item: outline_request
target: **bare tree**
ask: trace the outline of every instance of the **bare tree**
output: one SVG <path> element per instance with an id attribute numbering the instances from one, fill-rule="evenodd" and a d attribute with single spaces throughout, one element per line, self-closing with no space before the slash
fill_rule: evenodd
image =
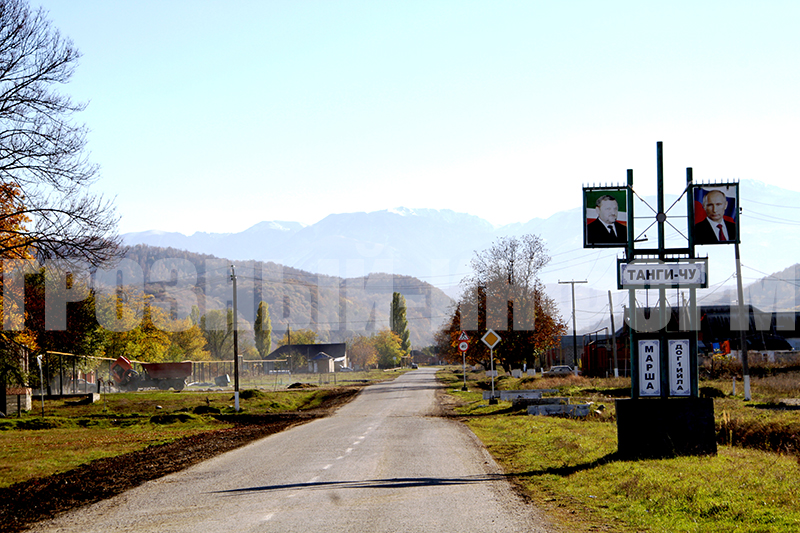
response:
<path id="1" fill-rule="evenodd" d="M 494 297 L 504 303 L 510 301 L 514 302 L 514 312 L 519 320 L 527 316 L 532 316 L 534 306 L 543 304 L 541 297 L 545 290 L 539 279 L 539 273 L 550 260 L 543 242 L 538 235 L 526 234 L 519 237 L 501 237 L 489 248 L 477 253 L 470 263 L 473 273 L 462 280 L 462 284 L 470 294 L 477 294 L 477 288 L 481 287 L 490 300 Z"/>
<path id="2" fill-rule="evenodd" d="M 58 87 L 70 80 L 80 55 L 69 39 L 63 37 L 51 26 L 42 8 L 32 11 L 25 0 L 0 0 L 0 183 L 14 193 L 0 199 L 0 258 L 12 255 L 22 248 L 28 250 L 39 259 L 56 258 L 76 258 L 96 265 L 116 255 L 119 248 L 119 237 L 116 232 L 117 220 L 112 203 L 89 191 L 90 186 L 98 177 L 98 166 L 90 163 L 85 152 L 87 128 L 73 121 L 74 115 L 85 108 L 85 104 L 75 103 L 67 96 L 58 92 Z M 18 224 L 21 217 L 26 224 Z"/>
<path id="3" fill-rule="evenodd" d="M 487 249 L 476 253 L 471 262 L 472 273 L 462 280 L 462 294 L 454 310 L 452 320 L 435 336 L 442 356 L 455 362 L 461 360 L 461 355 L 455 351 L 461 330 L 465 330 L 474 342 L 470 347 L 467 361 L 489 365 L 490 351 L 478 340 L 490 328 L 498 330 L 503 342 L 493 353 L 500 365 L 509 367 L 525 363 L 532 364 L 539 354 L 553 345 L 566 328 L 555 303 L 546 293 L 538 275 L 550 260 L 543 242 L 538 236 L 529 234 L 518 237 L 501 237 Z"/>

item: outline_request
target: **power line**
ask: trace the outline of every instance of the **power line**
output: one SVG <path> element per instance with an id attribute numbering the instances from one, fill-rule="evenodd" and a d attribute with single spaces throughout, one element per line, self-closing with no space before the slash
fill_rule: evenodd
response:
<path id="1" fill-rule="evenodd" d="M 800 209 L 800 207 L 796 206 L 789 206 L 776 204 L 772 204 L 761 202 L 756 201 L 748 198 L 745 203 L 753 203 L 757 204 L 771 207 L 775 207 L 789 209 Z"/>
<path id="2" fill-rule="evenodd" d="M 753 219 L 768 222 L 786 225 L 800 225 L 800 221 L 795 221 L 776 217 L 766 214 L 760 213 L 753 211 L 748 211 L 748 216 Z M 751 216 L 754 214 L 760 216 Z"/>

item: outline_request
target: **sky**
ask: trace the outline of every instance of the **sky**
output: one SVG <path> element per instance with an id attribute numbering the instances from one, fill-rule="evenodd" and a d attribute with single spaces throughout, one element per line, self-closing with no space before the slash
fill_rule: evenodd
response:
<path id="1" fill-rule="evenodd" d="M 78 68 L 64 92 L 90 105 L 77 118 L 89 127 L 88 150 L 103 170 L 94 190 L 115 199 L 122 233 L 155 229 L 182 232 L 240 232 L 262 221 L 295 221 L 310 225 L 331 214 L 405 207 L 447 209 L 477 215 L 496 225 L 529 221 L 582 205 L 581 185 L 625 183 L 626 169 L 633 169 L 636 192 L 643 195 L 655 194 L 656 142 L 664 142 L 666 192 L 680 194 L 685 184 L 685 167 L 693 167 L 696 181 L 754 179 L 795 191 L 800 190 L 797 156 L 800 118 L 800 2 L 490 1 L 170 1 L 30 0 L 50 13 L 47 18 L 83 53 Z"/>

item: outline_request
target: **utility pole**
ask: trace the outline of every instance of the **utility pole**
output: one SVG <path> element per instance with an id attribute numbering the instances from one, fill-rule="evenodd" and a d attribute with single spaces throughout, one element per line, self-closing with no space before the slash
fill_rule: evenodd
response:
<path id="1" fill-rule="evenodd" d="M 618 364 L 618 359 L 616 339 L 615 332 L 614 311 L 613 307 L 612 294 L 610 289 L 608 292 L 609 304 L 611 327 L 612 347 L 614 367 L 614 377 L 617 378 L 619 377 Z"/>
<path id="2" fill-rule="evenodd" d="M 735 249 L 735 253 L 737 284 L 739 318 L 740 336 L 740 352 L 742 360 L 742 364 L 744 385 L 744 398 L 746 402 L 751 400 L 750 380 L 746 337 L 749 330 L 749 310 L 745 305 L 744 301 L 739 244 L 738 241 L 734 243 Z"/>
<path id="3" fill-rule="evenodd" d="M 239 412 L 239 369 L 238 346 L 238 323 L 237 316 L 238 312 L 237 305 L 237 279 L 235 273 L 235 269 L 234 265 L 231 265 L 231 274 L 230 278 L 232 282 L 233 291 L 232 308 L 233 345 L 234 359 L 234 385 L 235 411 Z"/>
<path id="4" fill-rule="evenodd" d="M 587 280 L 578 281 L 574 280 L 568 281 L 562 281 L 558 280 L 558 284 L 571 284 L 572 288 L 572 313 L 573 335 L 574 360 L 575 366 L 575 370 L 577 373 L 578 359 L 577 337 L 576 332 L 576 316 L 575 293 L 575 289 L 574 287 L 576 283 L 588 283 Z"/>

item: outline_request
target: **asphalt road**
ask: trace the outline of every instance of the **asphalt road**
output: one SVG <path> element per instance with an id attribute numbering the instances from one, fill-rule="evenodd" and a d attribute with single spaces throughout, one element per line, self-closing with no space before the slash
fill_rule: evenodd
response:
<path id="1" fill-rule="evenodd" d="M 163 477 L 108 500 L 36 525 L 31 531 L 96 533 L 121 532 L 310 532 L 544 532 L 539 511 L 519 500 L 474 435 L 463 424 L 437 416 L 435 369 L 425 368 L 405 374 L 393 381 L 370 386 L 336 414 L 263 439 L 173 475 Z"/>

